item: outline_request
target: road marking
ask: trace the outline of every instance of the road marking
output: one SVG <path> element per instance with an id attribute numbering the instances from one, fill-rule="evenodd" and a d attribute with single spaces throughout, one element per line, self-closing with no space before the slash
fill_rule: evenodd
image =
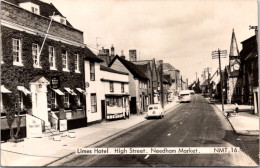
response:
<path id="1" fill-rule="evenodd" d="M 146 155 L 144 159 L 146 159 L 151 155 Z"/>
<path id="2" fill-rule="evenodd" d="M 167 136 L 171 136 L 170 132 L 168 135 L 167 133 Z"/>

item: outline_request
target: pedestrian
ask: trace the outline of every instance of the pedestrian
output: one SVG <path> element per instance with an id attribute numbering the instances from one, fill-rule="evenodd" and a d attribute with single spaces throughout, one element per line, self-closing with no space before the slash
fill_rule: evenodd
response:
<path id="1" fill-rule="evenodd" d="M 235 110 L 234 110 L 236 114 L 236 116 L 239 116 L 238 110 L 239 108 L 237 103 L 235 103 Z"/>

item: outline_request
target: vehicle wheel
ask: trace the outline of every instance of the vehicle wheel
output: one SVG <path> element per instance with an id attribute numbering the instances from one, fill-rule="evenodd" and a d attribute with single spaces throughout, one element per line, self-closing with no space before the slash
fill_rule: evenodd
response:
<path id="1" fill-rule="evenodd" d="M 162 113 L 160 117 L 162 120 L 163 116 Z"/>

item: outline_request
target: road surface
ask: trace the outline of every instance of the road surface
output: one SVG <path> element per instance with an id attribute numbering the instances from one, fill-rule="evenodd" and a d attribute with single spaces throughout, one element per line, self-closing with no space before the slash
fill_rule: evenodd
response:
<path id="1" fill-rule="evenodd" d="M 194 155 L 190 154 L 180 155 L 175 154 L 173 155 L 98 155 L 92 156 L 88 155 L 78 156 L 64 162 L 59 166 L 143 166 L 222 166 L 254 166 L 257 164 L 247 155 L 248 151 L 242 141 L 237 138 L 244 138 L 235 134 L 230 125 L 221 112 L 213 105 L 208 103 L 208 101 L 199 95 L 193 95 L 190 103 L 183 103 L 166 114 L 163 119 L 151 119 L 125 133 L 96 147 L 239 147 L 243 150 L 236 154 L 206 154 Z M 254 147 L 258 149 L 258 145 Z"/>

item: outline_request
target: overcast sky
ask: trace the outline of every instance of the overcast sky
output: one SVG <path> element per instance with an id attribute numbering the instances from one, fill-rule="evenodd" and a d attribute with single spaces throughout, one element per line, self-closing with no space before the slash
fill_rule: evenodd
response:
<path id="1" fill-rule="evenodd" d="M 254 30 L 249 30 L 249 25 L 258 25 L 257 17 L 258 13 L 257 6 L 257 0 L 165 0 L 43 0 L 44 2 L 51 3 L 61 12 L 74 27 L 84 32 L 84 42 L 97 54 L 97 43 L 100 50 L 101 47 L 110 48 L 113 43 L 117 55 L 121 55 L 121 49 L 128 60 L 129 53 L 128 49 L 137 49 L 138 59 L 142 60 L 155 58 L 157 60 L 163 59 L 164 62 L 169 63 L 179 70 L 184 79 L 188 78 L 190 82 L 194 80 L 197 71 L 199 77 L 205 67 L 213 67 L 213 72 L 218 66 L 218 60 L 211 60 L 211 52 L 219 48 L 224 49 L 229 51 L 231 40 L 232 29 L 234 28 L 238 44 L 239 51 L 242 49 L 240 42 L 254 35 Z M 228 65 L 228 59 L 223 59 L 222 65 Z"/>

